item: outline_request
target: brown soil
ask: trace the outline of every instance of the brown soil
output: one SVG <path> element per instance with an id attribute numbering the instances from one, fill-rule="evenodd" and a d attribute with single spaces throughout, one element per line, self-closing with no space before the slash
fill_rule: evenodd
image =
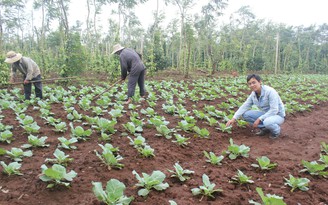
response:
<path id="1" fill-rule="evenodd" d="M 234 127 L 232 134 L 223 133 L 202 121 L 198 122 L 197 126 L 208 129 L 211 134 L 209 139 L 195 137 L 193 133 L 179 132 L 190 139 L 190 144 L 184 148 L 163 137 L 154 136 L 158 133 L 155 128 L 150 126 L 145 126 L 142 135 L 150 146 L 155 149 L 155 158 L 144 158 L 129 144 L 129 140 L 120 134 L 126 131 L 121 125 L 130 121 L 129 112 L 118 120 L 116 133 L 112 137 L 111 144 L 115 147 L 119 147 L 119 154 L 124 158 L 121 162 L 125 167 L 120 170 L 108 170 L 95 154 L 94 150 L 101 151 L 97 133 L 93 133 L 91 139 L 77 144 L 78 150 L 62 150 L 75 160 L 66 167 L 68 171 L 73 170 L 79 174 L 73 181 L 70 188 L 58 187 L 50 189 L 46 188 L 47 184 L 39 179 L 40 169 L 46 158 L 53 158 L 53 153 L 57 146 L 58 142 L 57 138 L 63 135 L 53 132 L 51 126 L 44 124 L 44 120 L 38 116 L 40 112 L 33 110 L 31 105 L 25 113 L 34 117 L 38 124 L 42 127 L 39 136 L 48 136 L 47 143 L 51 145 L 47 148 L 33 148 L 33 157 L 23 159 L 21 171 L 24 175 L 20 176 L 0 174 L 0 205 L 22 205 L 93 204 L 101 204 L 92 193 L 92 181 L 102 182 L 104 187 L 108 180 L 115 178 L 124 183 L 126 187 L 125 195 L 134 197 L 132 205 L 142 204 L 157 205 L 169 204 L 169 200 L 174 200 L 179 205 L 210 204 L 247 204 L 250 199 L 260 202 L 260 198 L 254 188 L 262 187 L 265 194 L 275 194 L 284 197 L 284 201 L 288 204 L 313 204 L 318 205 L 328 204 L 328 186 L 327 179 L 298 172 L 302 169 L 301 160 L 313 161 L 319 159 L 321 142 L 327 142 L 328 124 L 328 104 L 320 104 L 311 111 L 289 115 L 282 127 L 282 136 L 274 140 L 267 137 L 257 137 L 248 129 Z M 141 176 L 142 172 L 150 174 L 155 170 L 161 171 L 167 175 L 165 181 L 171 186 L 164 191 L 158 191 L 152 190 L 146 198 L 137 195 L 139 188 L 134 185 L 138 182 L 131 171 L 136 170 Z M 202 151 L 213 152 L 218 155 L 227 148 L 231 137 L 236 145 L 244 144 L 251 147 L 250 157 L 231 160 L 226 156 L 221 165 L 217 166 L 207 163 Z M 19 125 L 13 110 L 2 110 L 3 119 L 1 123 L 14 126 L 13 132 L 16 139 L 10 144 L 0 143 L 0 147 L 7 150 L 27 143 L 27 136 Z M 224 192 L 215 195 L 215 199 L 192 195 L 191 189 L 202 185 L 202 176 L 205 172 L 213 183 Z M 288 178 L 289 174 L 298 177 L 305 177 L 311 180 L 308 192 L 297 190 L 290 192 L 290 187 L 284 185 L 284 178 Z M 174 170 L 173 166 L 177 161 L 183 168 L 195 171 L 189 180 L 183 183 L 174 178 L 170 178 L 169 169 Z M 272 161 L 279 164 L 277 168 L 266 172 L 259 171 L 249 165 L 256 163 L 256 157 L 267 156 Z M 228 182 L 236 174 L 237 168 L 253 179 L 255 184 L 243 185 L 235 185 Z M 170 122 L 168 128 L 176 127 L 180 119 L 165 113 L 161 110 L 163 100 L 158 100 L 156 110 Z M 66 113 L 61 104 L 52 104 L 52 111 L 56 118 L 66 119 Z M 0 160 L 8 163 L 12 161 L 4 156 L 0 156 Z M 184 106 L 191 111 L 193 103 L 189 102 Z M 204 104 L 210 102 L 199 102 L 197 106 L 203 108 Z M 209 103 L 215 106 L 220 100 L 214 100 Z M 143 103 L 138 109 L 147 108 L 147 103 Z M 69 138 L 70 132 L 65 132 L 64 137 Z"/>

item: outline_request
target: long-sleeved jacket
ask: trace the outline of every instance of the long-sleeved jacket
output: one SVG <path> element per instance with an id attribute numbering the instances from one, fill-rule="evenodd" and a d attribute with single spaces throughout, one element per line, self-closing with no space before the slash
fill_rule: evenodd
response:
<path id="1" fill-rule="evenodd" d="M 37 64 L 31 59 L 27 57 L 23 57 L 18 61 L 16 62 L 11 64 L 11 75 L 10 73 L 11 78 L 14 78 L 16 74 L 17 69 L 18 70 L 25 76 L 26 76 L 25 80 L 30 80 L 36 77 L 41 74 L 40 70 Z"/>
<path id="2" fill-rule="evenodd" d="M 121 51 L 120 56 L 121 74 L 121 78 L 124 79 L 127 77 L 127 72 L 129 72 L 131 76 L 132 75 L 139 73 L 144 70 L 145 70 L 145 67 L 140 57 L 137 52 L 132 49 L 128 48 L 125 48 Z"/>
<path id="3" fill-rule="evenodd" d="M 259 117 L 261 121 L 262 121 L 268 117 L 276 115 L 278 115 L 282 117 L 285 117 L 285 109 L 281 99 L 279 95 L 276 91 L 276 90 L 269 86 L 263 85 L 261 87 L 261 95 L 258 99 L 254 91 L 249 95 L 247 99 L 234 115 L 233 118 L 237 119 L 254 105 L 255 105 L 262 111 L 266 113 L 261 116 Z"/>

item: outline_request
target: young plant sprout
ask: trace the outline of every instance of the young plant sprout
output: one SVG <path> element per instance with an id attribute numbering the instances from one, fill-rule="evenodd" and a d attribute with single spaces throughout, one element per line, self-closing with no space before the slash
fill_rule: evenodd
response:
<path id="1" fill-rule="evenodd" d="M 187 138 L 179 134 L 174 134 L 175 138 L 176 139 L 171 142 L 173 142 L 178 144 L 178 145 L 183 147 L 188 145 L 190 142 L 187 141 L 191 138 Z"/>
<path id="2" fill-rule="evenodd" d="M 258 205 L 288 205 L 283 201 L 283 197 L 282 197 L 275 195 L 268 194 L 264 195 L 262 188 L 258 187 L 257 186 L 256 190 L 260 196 L 262 201 L 262 203 L 259 203 L 255 201 L 251 200 L 249 200 L 250 205 L 251 204 Z"/>
<path id="3" fill-rule="evenodd" d="M 231 137 L 229 141 L 230 143 L 230 147 L 229 145 L 227 153 L 229 154 L 229 158 L 233 160 L 234 159 L 235 159 L 240 156 L 244 157 L 248 157 L 249 156 L 248 154 L 250 150 L 250 148 L 248 146 L 242 145 L 239 146 L 235 144 L 234 143 L 232 138 Z"/>
<path id="4" fill-rule="evenodd" d="M 256 159 L 258 163 L 259 164 L 251 164 L 252 167 L 259 168 L 262 170 L 270 170 L 276 167 L 277 165 L 277 163 L 270 163 L 270 159 L 268 157 L 264 156 L 263 156 L 261 157 L 260 157 Z"/>
<path id="5" fill-rule="evenodd" d="M 234 176 L 230 179 L 232 180 L 228 182 L 233 183 L 237 183 L 241 184 L 254 183 L 254 181 L 250 179 L 253 177 L 249 177 L 242 172 L 243 171 L 237 170 L 237 175 Z"/>
<path id="6" fill-rule="evenodd" d="M 171 177 L 175 177 L 179 179 L 179 180 L 183 182 L 184 181 L 188 180 L 190 178 L 189 176 L 185 176 L 185 175 L 189 175 L 194 173 L 194 171 L 188 170 L 183 169 L 179 164 L 177 161 L 174 166 L 175 170 L 167 170 L 171 173 L 172 173 Z"/>
<path id="7" fill-rule="evenodd" d="M 206 161 L 214 165 L 221 165 L 221 162 L 224 158 L 224 156 L 220 155 L 221 156 L 216 156 L 213 152 L 209 152 L 209 154 L 207 151 L 203 151 L 204 154 L 207 159 Z"/>
<path id="8" fill-rule="evenodd" d="M 3 173 L 4 173 L 10 176 L 11 175 L 24 175 L 19 171 L 20 169 L 22 164 L 21 164 L 17 162 L 12 162 L 7 165 L 5 162 L 1 161 L 0 162 L 1 166 L 2 164 L 3 169 Z"/>
<path id="9" fill-rule="evenodd" d="M 52 188 L 57 185 L 63 185 L 67 187 L 70 186 L 70 182 L 77 176 L 77 173 L 74 171 L 73 170 L 68 173 L 67 174 L 66 169 L 64 166 L 57 164 L 55 164 L 50 168 L 43 164 L 41 167 L 42 173 L 39 178 L 42 180 L 42 181 L 50 183 L 47 185 L 47 188 Z"/>
<path id="10" fill-rule="evenodd" d="M 201 201 L 204 196 L 208 197 L 215 198 L 214 193 L 219 192 L 223 192 L 223 190 L 221 189 L 215 189 L 216 184 L 210 182 L 209 177 L 205 174 L 203 174 L 202 178 L 203 184 L 197 188 L 195 188 L 191 189 L 193 195 L 202 195 L 202 198 L 199 200 Z"/>
<path id="11" fill-rule="evenodd" d="M 146 173 L 142 173 L 142 177 L 134 170 L 133 169 L 132 174 L 135 175 L 135 176 L 138 181 L 139 182 L 135 185 L 143 188 L 138 191 L 138 195 L 144 197 L 148 195 L 152 188 L 158 191 L 162 191 L 168 188 L 169 186 L 169 184 L 168 183 L 164 183 L 166 176 L 163 172 L 159 171 L 153 171 L 151 175 L 149 175 Z"/>
<path id="12" fill-rule="evenodd" d="M 292 193 L 295 189 L 299 189 L 303 191 L 307 191 L 309 190 L 308 185 L 310 181 L 309 179 L 305 178 L 299 178 L 295 177 L 290 174 L 289 175 L 289 179 L 285 178 L 284 178 L 286 182 L 285 185 L 287 185 L 291 187 L 292 188 L 291 191 Z"/>
<path id="13" fill-rule="evenodd" d="M 108 205 L 127 205 L 131 203 L 132 200 L 133 202 L 134 197 L 128 197 L 124 195 L 124 192 L 126 188 L 124 184 L 123 183 L 116 179 L 111 179 L 107 182 L 106 186 L 106 189 L 104 190 L 101 182 L 92 182 L 93 187 L 92 190 L 97 199 Z"/>

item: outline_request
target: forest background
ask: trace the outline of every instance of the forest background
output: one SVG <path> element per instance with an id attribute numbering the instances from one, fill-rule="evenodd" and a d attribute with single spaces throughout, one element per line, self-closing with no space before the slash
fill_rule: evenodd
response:
<path id="1" fill-rule="evenodd" d="M 222 16 L 229 2 L 228 0 L 214 0 L 204 1 L 200 13 L 192 14 L 191 11 L 197 0 L 167 0 L 161 1 L 179 10 L 179 18 L 172 18 L 167 25 L 163 23 L 166 19 L 165 13 L 159 10 L 159 0 L 156 7 L 148 10 L 153 13 L 153 23 L 144 29 L 135 13 L 135 8 L 148 0 L 82 0 L 86 5 L 85 11 L 80 11 L 81 15 L 85 15 L 86 22 L 78 21 L 71 23 L 70 18 L 70 0 L 0 0 L 0 83 L 8 82 L 9 66 L 4 61 L 6 52 L 13 50 L 30 57 L 40 65 L 44 78 L 56 75 L 63 77 L 81 75 L 95 75 L 115 78 L 120 75 L 118 58 L 114 55 L 110 55 L 113 44 L 120 43 L 126 47 L 133 48 L 142 54 L 148 71 L 147 75 L 154 75 L 156 71 L 171 68 L 181 71 L 186 78 L 195 69 L 213 73 L 218 71 L 227 72 L 235 71 L 246 74 L 249 70 L 270 73 L 328 73 L 328 24 L 304 26 L 292 26 L 256 18 L 249 6 L 242 6 L 234 14 L 227 23 L 222 23 Z M 99 24 L 99 16 L 105 12 L 112 14 L 107 20 L 107 27 L 104 31 L 103 24 Z"/>

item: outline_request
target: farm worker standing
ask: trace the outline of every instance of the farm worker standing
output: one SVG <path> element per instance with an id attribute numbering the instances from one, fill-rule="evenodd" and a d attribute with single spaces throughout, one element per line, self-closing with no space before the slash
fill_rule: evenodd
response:
<path id="1" fill-rule="evenodd" d="M 248 97 L 241 107 L 237 110 L 232 119 L 227 122 L 226 126 L 232 125 L 238 118 L 242 116 L 244 120 L 253 125 L 254 128 L 260 128 L 260 131 L 256 133 L 256 135 L 263 136 L 270 133 L 272 140 L 280 136 L 281 130 L 280 125 L 284 122 L 285 118 L 285 109 L 281 99 L 279 95 L 275 89 L 271 87 L 266 85 L 262 85 L 262 81 L 260 76 L 256 74 L 251 74 L 247 76 L 247 83 L 252 92 Z M 251 107 L 255 104 L 260 110 L 252 110 Z"/>
<path id="2" fill-rule="evenodd" d="M 38 82 L 34 82 L 35 92 L 36 97 L 42 99 L 42 88 L 41 75 L 40 70 L 37 64 L 30 58 L 22 56 L 22 54 L 14 52 L 15 51 L 9 51 L 6 56 L 6 58 L 4 62 L 11 64 L 10 83 L 14 83 L 16 74 L 17 69 L 18 70 L 23 74 L 24 86 L 24 90 L 25 100 L 30 100 L 32 86 L 30 81 L 40 81 Z"/>
<path id="3" fill-rule="evenodd" d="M 128 98 L 125 104 L 129 104 L 132 100 L 133 95 L 134 96 L 137 82 L 140 90 L 140 96 L 143 97 L 145 96 L 145 71 L 146 69 L 141 59 L 141 55 L 138 54 L 135 50 L 128 48 L 123 47 L 119 44 L 117 44 L 113 46 L 113 50 L 112 54 L 116 54 L 119 55 L 120 60 L 121 72 L 121 80 L 124 81 L 129 73 L 128 88 L 128 94 L 127 96 Z"/>

